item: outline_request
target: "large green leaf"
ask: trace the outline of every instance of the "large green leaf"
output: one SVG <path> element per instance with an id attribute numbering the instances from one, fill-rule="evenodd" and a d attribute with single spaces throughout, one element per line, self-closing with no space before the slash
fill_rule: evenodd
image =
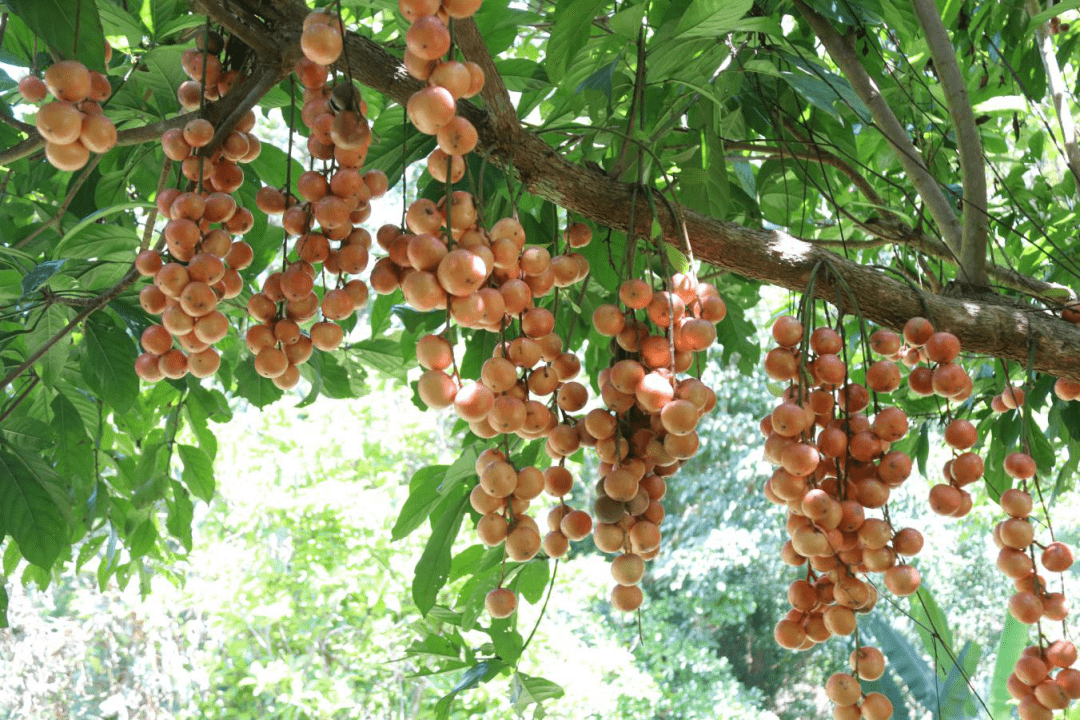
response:
<path id="1" fill-rule="evenodd" d="M 545 68 L 549 77 L 555 82 L 559 82 L 564 76 L 589 39 L 592 22 L 602 6 L 606 4 L 605 0 L 559 0 L 556 6 L 554 23 L 546 49 Z"/>
<path id="2" fill-rule="evenodd" d="M 956 662 L 950 666 L 941 689 L 941 709 L 940 716 L 941 720 L 965 717 L 969 715 L 966 709 L 971 701 L 971 689 L 968 684 L 973 676 L 981 654 L 979 646 L 969 641 L 964 646 L 956 657 Z"/>
<path id="3" fill-rule="evenodd" d="M 468 493 L 463 485 L 459 485 L 455 490 L 448 494 L 432 513 L 432 533 L 415 568 L 412 586 L 412 596 L 421 613 L 426 615 L 434 605 L 439 591 L 445 583 L 450 570 L 452 548 L 468 505 Z"/>
<path id="4" fill-rule="evenodd" d="M 83 376 L 91 390 L 118 413 L 126 413 L 130 408 L 139 394 L 139 381 L 133 369 L 137 353 L 135 343 L 124 331 L 109 318 L 99 313 L 90 317 L 85 325 L 84 342 L 85 350 L 81 367 Z"/>
<path id="5" fill-rule="evenodd" d="M 34 319 L 26 338 L 28 352 L 34 352 L 49 340 L 58 335 L 74 315 L 74 310 L 64 305 L 53 303 L 45 307 Z M 35 368 L 46 385 L 54 385 L 59 379 L 68 360 L 72 344 L 71 334 L 64 334 L 35 364 Z"/>
<path id="6" fill-rule="evenodd" d="M 246 399 L 256 407 L 260 409 L 276 401 L 282 397 L 283 391 L 276 387 L 272 381 L 259 375 L 256 371 L 252 360 L 246 359 L 241 361 L 236 368 L 235 375 L 237 383 L 236 388 L 236 394 Z"/>
<path id="7" fill-rule="evenodd" d="M 1012 699 L 1006 688 L 1007 680 L 1028 641 L 1029 628 L 1014 618 L 1010 612 L 1006 611 L 1004 625 L 996 653 L 994 669 L 989 688 L 988 706 L 994 719 L 1009 717 Z"/>
<path id="8" fill-rule="evenodd" d="M 565 693 L 562 687 L 555 683 L 544 678 L 530 676 L 520 672 L 515 672 L 511 682 L 511 700 L 517 713 L 521 715 L 530 704 L 541 704 L 545 701 L 562 697 Z"/>
<path id="9" fill-rule="evenodd" d="M 405 537 L 421 525 L 442 498 L 438 490 L 447 469 L 446 465 L 435 465 L 422 468 L 413 475 L 409 485 L 409 495 L 400 512 L 391 532 L 392 540 L 398 540 Z"/>
<path id="10" fill-rule="evenodd" d="M 917 592 L 908 598 L 911 616 L 913 620 L 916 632 L 922 641 L 925 652 L 932 657 L 943 653 L 943 646 L 953 651 L 953 637 L 946 617 L 937 603 L 927 584 L 923 582 Z M 949 666 L 941 662 L 937 668 L 943 679 L 949 670 Z"/>
<path id="11" fill-rule="evenodd" d="M 30 562 L 46 570 L 50 570 L 62 551 L 68 544 L 68 525 L 53 497 L 25 463 L 14 454 L 5 449 L 0 449 L 0 528 L 15 539 L 23 556 Z"/>
<path id="12" fill-rule="evenodd" d="M 671 40 L 675 41 L 700 37 L 715 38 L 737 27 L 739 20 L 753 7 L 753 0 L 693 0 L 678 22 Z"/>
<path id="13" fill-rule="evenodd" d="M 56 54 L 63 58 L 79 60 L 90 69 L 104 72 L 104 35 L 96 4 L 90 0 L 6 0 L 9 6 Z"/>
<path id="14" fill-rule="evenodd" d="M 195 496 L 207 502 L 212 499 L 215 487 L 213 464 L 210 458 L 202 449 L 190 445 L 180 444 L 177 447 L 178 455 L 183 467 L 181 476 L 184 483 Z"/>

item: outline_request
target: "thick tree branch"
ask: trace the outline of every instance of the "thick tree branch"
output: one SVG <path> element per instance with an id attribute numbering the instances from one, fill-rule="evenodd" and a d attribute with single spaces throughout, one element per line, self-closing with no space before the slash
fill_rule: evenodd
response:
<path id="1" fill-rule="evenodd" d="M 455 39 L 463 55 L 467 60 L 477 63 L 485 74 L 485 85 L 481 92 L 481 97 L 494 116 L 493 123 L 503 137 L 512 138 L 521 130 L 516 111 L 508 92 L 474 20 L 470 19 L 454 21 Z"/>
<path id="2" fill-rule="evenodd" d="M 1065 81 L 1057 60 L 1055 48 L 1049 30 L 1049 23 L 1043 23 L 1035 28 L 1037 44 L 1047 77 L 1047 85 L 1057 114 L 1066 156 L 1066 162 L 1076 181 L 1078 192 L 1080 192 L 1080 147 L 1078 143 L 1076 126 L 1067 100 L 1068 92 Z M 1026 7 L 1031 15 L 1037 14 L 1041 9 L 1035 0 L 1029 0 Z"/>
<path id="3" fill-rule="evenodd" d="M 794 0 L 796 6 L 858 95 L 871 111 L 877 128 L 887 140 L 937 225 L 941 234 L 957 261 L 962 257 L 962 231 L 953 209 L 896 116 L 846 40 L 822 17 L 800 0 Z"/>
<path id="4" fill-rule="evenodd" d="M 951 251 L 939 240 L 914 229 L 888 210 L 885 202 L 864 177 L 843 159 L 811 144 L 806 147 L 775 147 L 759 143 L 728 140 L 724 139 L 725 149 L 747 152 L 766 158 L 795 158 L 815 161 L 839 169 L 871 203 L 880 207 L 885 217 L 858 221 L 858 226 L 876 239 L 865 241 L 832 241 L 810 240 L 816 247 L 831 248 L 869 249 L 891 244 L 907 245 L 924 254 L 950 262 L 954 261 Z M 1018 291 L 1054 306 L 1077 298 L 1076 294 L 1067 286 L 1038 280 L 1022 274 L 1010 268 L 987 262 L 985 269 L 989 277 L 1002 286 Z"/>
<path id="5" fill-rule="evenodd" d="M 961 252 L 958 266 L 962 277 L 967 283 L 980 286 L 989 285 L 985 269 L 989 219 L 987 212 L 987 190 L 982 145 L 964 80 L 959 68 L 954 48 L 933 0 L 911 0 L 915 13 L 926 39 L 938 78 L 944 91 L 946 103 L 956 134 L 963 189 L 963 218 Z"/>
<path id="6" fill-rule="evenodd" d="M 826 262 L 850 287 L 866 319 L 897 329 L 914 315 L 926 315 L 941 329 L 956 333 L 966 350 L 1026 363 L 1033 343 L 1035 369 L 1080 382 L 1080 329 L 1050 314 L 1004 304 L 989 293 L 972 300 L 921 293 L 872 269 L 855 263 L 782 232 L 749 228 L 687 210 L 683 213 L 695 253 L 701 260 L 745 276 L 797 291 L 804 289 L 815 265 Z M 476 125 L 480 136 L 479 150 L 489 152 L 491 159 L 516 172 L 526 189 L 596 223 L 621 230 L 628 230 L 633 194 L 630 185 L 620 183 L 601 172 L 569 163 L 537 135 L 522 131 L 511 142 L 497 133 L 491 114 L 463 101 L 458 110 Z M 345 45 L 354 78 L 403 105 L 421 85 L 405 73 L 400 61 L 375 42 L 350 32 Z M 298 40 L 307 8 L 297 0 L 231 0 L 230 6 L 243 6 L 263 18 L 286 57 L 299 55 Z M 637 233 L 650 234 L 652 219 L 649 204 L 639 191 L 634 214 Z M 681 236 L 676 218 L 664 211 L 658 218 L 666 241 L 679 244 Z M 820 279 L 814 292 L 825 301 L 836 302 L 836 289 Z M 227 27 L 234 16 L 213 17 Z M 854 311 L 848 299 L 843 310 Z M 658 195 L 654 206 L 664 207 Z"/>

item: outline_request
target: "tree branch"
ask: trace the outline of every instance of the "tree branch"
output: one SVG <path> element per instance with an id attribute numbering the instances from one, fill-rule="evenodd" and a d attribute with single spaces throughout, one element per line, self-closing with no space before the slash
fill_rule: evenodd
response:
<path id="1" fill-rule="evenodd" d="M 494 63 L 481 34 L 473 19 L 454 20 L 455 39 L 464 57 L 480 66 L 485 75 L 485 83 L 481 93 L 481 97 L 494 116 L 493 123 L 502 135 L 512 139 L 520 130 L 520 126 L 515 108 L 505 85 Z"/>
<path id="2" fill-rule="evenodd" d="M 849 164 L 842 159 L 811 144 L 808 149 L 769 146 L 751 142 L 733 141 L 724 139 L 725 149 L 749 152 L 768 158 L 790 157 L 815 161 L 836 168 L 851 180 L 869 202 L 880 207 L 886 217 L 857 221 L 859 227 L 876 238 L 868 241 L 810 240 L 816 247 L 833 248 L 869 249 L 890 244 L 908 245 L 921 253 L 954 263 L 955 258 L 944 243 L 909 226 L 885 206 L 885 202 L 867 181 Z M 1067 286 L 1035 279 L 1004 266 L 987 262 L 985 269 L 988 276 L 1004 286 L 1055 306 L 1077 298 L 1076 294 Z"/>
<path id="3" fill-rule="evenodd" d="M 835 168 L 845 175 L 867 200 L 872 204 L 885 209 L 886 203 L 865 178 L 861 175 L 849 164 L 837 156 L 824 150 L 812 144 L 806 149 L 787 147 L 772 147 L 758 143 L 735 141 L 723 139 L 725 149 L 758 153 L 766 153 L 771 157 L 782 157 L 812 160 Z M 789 143 L 785 141 L 781 141 L 788 145 L 805 143 Z"/>
<path id="4" fill-rule="evenodd" d="M 140 276 L 133 264 L 119 282 L 103 294 L 97 297 L 95 302 L 82 310 L 65 326 L 0 380 L 0 393 L 26 370 L 45 354 L 53 345 L 71 332 L 82 321 L 117 297 Z"/>
<path id="5" fill-rule="evenodd" d="M 924 294 L 875 270 L 847 260 L 783 232 L 749 228 L 686 210 L 685 223 L 697 257 L 743 276 L 802 292 L 816 264 L 826 263 L 843 278 L 856 297 L 864 317 L 889 328 L 900 328 L 911 316 L 926 315 L 938 328 L 956 334 L 966 350 L 1027 364 L 1030 346 L 1034 347 L 1034 369 L 1080 382 L 1080 328 L 1045 312 L 1004 304 L 1006 300 L 987 292 L 970 299 Z M 460 102 L 458 111 L 476 125 L 480 139 L 478 150 L 517 174 L 528 191 L 601 225 L 628 231 L 633 194 L 630 187 L 594 169 L 569 163 L 537 135 L 522 130 L 511 140 L 499 134 L 490 114 L 467 102 Z M 345 44 L 354 78 L 403 105 L 421 84 L 407 75 L 401 63 L 378 44 L 355 33 L 348 33 Z M 287 59 L 299 57 L 298 42 L 307 8 L 297 0 L 231 0 L 230 6 L 256 7 Z M 652 219 L 648 201 L 639 190 L 634 215 L 637 233 L 650 234 Z M 681 239 L 677 218 L 664 211 L 658 217 L 665 240 L 677 245 Z M 836 288 L 819 278 L 814 293 L 828 302 L 836 302 Z M 237 20 L 231 15 L 213 18 L 228 27 Z M 658 194 L 655 206 L 664 205 Z"/>
<path id="6" fill-rule="evenodd" d="M 1080 191 L 1080 145 L 1078 145 L 1076 126 L 1067 101 L 1068 89 L 1058 63 L 1052 39 L 1048 29 L 1048 22 L 1035 27 L 1037 45 L 1047 77 L 1047 84 L 1057 115 L 1064 145 L 1067 165 L 1074 176 L 1079 193 Z M 1041 10 L 1036 0 L 1029 0 L 1027 4 L 1028 13 L 1033 16 Z"/>
<path id="7" fill-rule="evenodd" d="M 870 109 L 875 121 L 875 126 L 889 144 L 926 205 L 948 247 L 957 260 L 962 257 L 962 231 L 953 209 L 896 116 L 846 40 L 822 17 L 800 0 L 794 0 L 796 6 L 862 101 Z"/>
<path id="8" fill-rule="evenodd" d="M 79 190 L 83 186 L 102 159 L 102 155 L 96 155 L 86 166 L 78 177 L 72 184 L 66 196 L 54 215 L 36 228 L 24 238 L 14 244 L 14 248 L 21 248 L 30 242 L 48 228 L 54 225 L 58 225 Z"/>
<path id="9" fill-rule="evenodd" d="M 989 285 L 985 268 L 989 219 L 987 212 L 987 190 L 982 145 L 964 80 L 959 68 L 954 48 L 933 0 L 911 0 L 915 13 L 925 36 L 938 78 L 944 91 L 945 99 L 956 133 L 964 199 L 961 250 L 958 267 L 962 277 L 967 283 L 980 286 Z"/>
<path id="10" fill-rule="evenodd" d="M 158 140 L 165 131 L 172 128 L 181 128 L 189 121 L 201 116 L 199 112 L 195 111 L 159 122 L 118 131 L 116 146 L 126 146 L 146 143 Z M 0 165 L 8 165 L 20 159 L 28 156 L 45 146 L 45 141 L 35 129 L 26 139 L 6 150 L 0 152 Z"/>

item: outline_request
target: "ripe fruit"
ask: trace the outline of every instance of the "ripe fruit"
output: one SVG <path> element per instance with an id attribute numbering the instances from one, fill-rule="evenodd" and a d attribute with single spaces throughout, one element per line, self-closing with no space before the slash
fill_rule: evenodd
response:
<path id="1" fill-rule="evenodd" d="M 517 600 L 516 595 L 511 591 L 505 588 L 495 588 L 488 593 L 485 598 L 485 607 L 489 614 L 494 618 L 506 618 L 513 614 L 516 608 Z"/>

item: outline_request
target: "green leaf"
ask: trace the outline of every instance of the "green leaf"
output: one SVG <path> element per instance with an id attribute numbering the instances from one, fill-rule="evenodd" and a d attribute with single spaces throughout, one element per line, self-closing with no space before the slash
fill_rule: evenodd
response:
<path id="1" fill-rule="evenodd" d="M 1014 618 L 1010 612 L 1006 611 L 1004 625 L 997 649 L 993 674 L 990 684 L 990 693 L 987 700 L 991 715 L 995 718 L 1009 717 L 1013 700 L 1006 688 L 1007 680 L 1028 641 L 1029 627 Z"/>
<path id="2" fill-rule="evenodd" d="M 146 555 L 154 546 L 159 536 L 157 528 L 152 517 L 149 517 L 137 526 L 128 539 L 128 548 L 130 555 L 134 558 Z"/>
<path id="3" fill-rule="evenodd" d="M 0 450 L 0 521 L 4 530 L 13 537 L 24 557 L 30 562 L 46 570 L 50 570 L 67 543 L 68 528 L 60 509 L 50 494 L 22 460 L 6 450 Z"/>
<path id="4" fill-rule="evenodd" d="M 525 599 L 532 604 L 536 604 L 543 597 L 544 591 L 550 578 L 549 562 L 539 559 L 524 564 L 516 577 L 517 588 Z"/>
<path id="5" fill-rule="evenodd" d="M 560 685 L 543 678 L 529 676 L 520 672 L 515 672 L 511 682 L 511 701 L 516 712 L 520 715 L 530 704 L 540 704 L 547 700 L 558 699 L 566 693 Z"/>
<path id="6" fill-rule="evenodd" d="M 34 352 L 61 331 L 74 315 L 73 309 L 58 303 L 54 303 L 46 306 L 30 325 L 32 329 L 26 334 L 27 351 Z M 53 386 L 59 379 L 69 357 L 72 344 L 71 334 L 67 333 L 51 346 L 41 358 L 33 365 L 47 386 Z"/>
<path id="7" fill-rule="evenodd" d="M 465 672 L 449 693 L 441 698 L 435 706 L 435 717 L 439 720 L 448 720 L 450 708 L 454 697 L 462 691 L 476 686 L 488 674 L 494 664 L 501 669 L 501 664 L 492 663 L 488 661 L 482 661 Z"/>
<path id="8" fill-rule="evenodd" d="M 463 480 L 476 476 L 476 463 L 481 449 L 476 445 L 472 445 L 463 449 L 461 453 L 451 466 L 447 469 L 439 489 L 440 494 L 446 494 Z"/>
<path id="9" fill-rule="evenodd" d="M 972 678 L 980 657 L 980 649 L 978 645 L 968 640 L 956 658 L 956 662 L 950 666 L 940 693 L 941 699 L 941 719 L 966 717 L 965 707 L 971 700 L 971 690 L 968 685 L 968 681 Z"/>
<path id="10" fill-rule="evenodd" d="M 409 495 L 400 512 L 391 533 L 392 541 L 402 539 L 411 533 L 424 522 L 441 499 L 438 489 L 447 469 L 446 465 L 435 465 L 422 468 L 413 475 L 409 485 Z"/>
<path id="11" fill-rule="evenodd" d="M 104 34 L 96 5 L 89 0 L 6 0 L 13 12 L 17 15 L 62 58 L 79 60 L 91 70 L 104 71 Z"/>
<path id="12" fill-rule="evenodd" d="M 370 367 L 388 376 L 396 378 L 404 382 L 406 378 L 406 370 L 412 363 L 407 360 L 401 347 L 401 343 L 387 337 L 377 337 L 351 344 L 350 349 L 356 352 L 363 365 Z"/>
<path id="13" fill-rule="evenodd" d="M 110 319 L 99 313 L 90 317 L 85 326 L 84 342 L 85 350 L 82 363 L 82 375 L 90 389 L 120 414 L 127 412 L 139 394 L 139 380 L 132 369 L 137 355 L 135 344 L 125 332 Z"/>
<path id="14" fill-rule="evenodd" d="M 22 295 L 20 299 L 25 298 L 43 285 L 61 270 L 68 260 L 59 258 L 58 260 L 49 260 L 42 262 L 33 268 L 22 278 L 21 283 Z"/>
<path id="15" fill-rule="evenodd" d="M 172 491 L 172 497 L 168 505 L 168 513 L 166 521 L 166 528 L 171 535 L 179 540 L 186 550 L 190 552 L 192 548 L 192 526 L 194 507 L 189 494 L 179 483 L 174 481 L 170 483 Z"/>
<path id="16" fill-rule="evenodd" d="M 693 0 L 680 19 L 672 39 L 678 40 L 699 37 L 714 38 L 732 30 L 738 26 L 738 21 L 753 7 L 753 0 Z"/>
<path id="17" fill-rule="evenodd" d="M 943 655 L 942 642 L 951 652 L 953 648 L 953 637 L 947 619 L 934 598 L 927 584 L 923 581 L 916 593 L 908 597 L 911 614 L 916 632 L 922 641 L 926 653 L 932 657 L 936 655 Z M 943 664 L 937 669 L 943 678 L 949 669 Z"/>
<path id="18" fill-rule="evenodd" d="M 433 531 L 415 568 L 412 586 L 412 596 L 422 614 L 426 615 L 434 605 L 439 591 L 445 583 L 450 570 L 452 548 L 468 505 L 468 494 L 463 484 L 446 496 L 433 513 Z M 438 513 L 440 507 L 442 512 Z"/>
<path id="19" fill-rule="evenodd" d="M 382 335 L 390 328 L 392 311 L 396 304 L 403 300 L 400 290 L 395 290 L 395 292 L 390 294 L 377 296 L 370 306 L 370 316 L 372 337 L 377 337 Z"/>
<path id="20" fill-rule="evenodd" d="M 253 362 L 249 360 L 243 360 L 238 365 L 235 372 L 236 382 L 236 394 L 248 400 L 251 404 L 260 409 L 276 401 L 282 397 L 283 391 L 276 387 L 272 381 L 261 376 L 256 372 Z"/>
<path id="21" fill-rule="evenodd" d="M 545 67 L 548 75 L 555 83 L 561 81 L 577 56 L 588 42 L 593 20 L 607 2 L 603 0 L 559 0 L 556 5 L 555 20 L 546 49 Z"/>
<path id="22" fill-rule="evenodd" d="M 190 445 L 180 444 L 177 447 L 179 458 L 183 466 L 181 477 L 188 489 L 197 497 L 208 503 L 212 499 L 215 487 L 213 464 L 209 456 L 201 449 Z"/>

